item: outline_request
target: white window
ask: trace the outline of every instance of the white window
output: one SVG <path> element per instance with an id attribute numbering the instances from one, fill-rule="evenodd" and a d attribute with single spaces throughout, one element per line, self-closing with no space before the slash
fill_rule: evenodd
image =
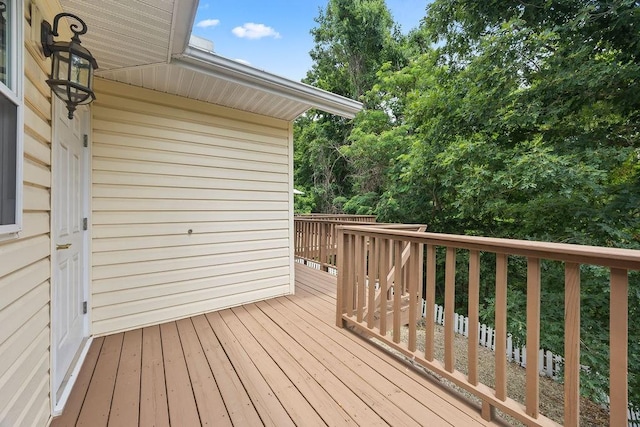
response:
<path id="1" fill-rule="evenodd" d="M 22 13 L 21 0 L 0 0 L 0 234 L 17 233 L 21 229 L 22 209 L 22 102 L 22 68 L 21 64 L 22 50 L 22 28 L 21 23 Z"/>

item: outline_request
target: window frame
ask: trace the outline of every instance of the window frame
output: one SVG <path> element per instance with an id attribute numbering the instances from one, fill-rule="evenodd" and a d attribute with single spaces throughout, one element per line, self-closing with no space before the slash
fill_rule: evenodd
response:
<path id="1" fill-rule="evenodd" d="M 24 17 L 23 0 L 3 0 L 7 3 L 11 3 L 6 18 L 9 23 L 8 44 L 9 49 L 8 62 L 8 86 L 0 81 L 0 95 L 16 106 L 16 174 L 15 178 L 16 190 L 15 218 L 12 224 L 0 225 L 0 241 L 12 238 L 17 238 L 22 230 L 23 220 L 23 167 L 24 159 L 23 155 L 24 145 L 24 96 L 23 89 L 24 71 L 23 67 L 24 43 L 23 25 Z"/>

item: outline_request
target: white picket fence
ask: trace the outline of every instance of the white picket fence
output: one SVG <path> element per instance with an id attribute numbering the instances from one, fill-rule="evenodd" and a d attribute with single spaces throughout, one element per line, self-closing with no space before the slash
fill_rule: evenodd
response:
<path id="1" fill-rule="evenodd" d="M 540 349 L 538 355 L 538 363 L 540 374 L 557 380 L 563 361 L 562 356 L 557 355 L 548 350 Z M 521 348 L 513 346 L 512 338 L 510 334 L 507 338 L 507 356 L 509 361 L 518 363 L 521 367 L 526 367 L 526 345 Z M 495 330 L 485 324 L 479 323 L 479 345 L 489 349 L 495 352 Z M 469 318 L 454 312 L 454 332 L 469 337 Z M 640 427 L 640 412 L 634 412 L 628 409 L 628 427 Z M 444 307 L 435 303 L 434 321 L 438 324 L 444 326 Z M 422 303 L 422 316 L 426 318 L 426 302 L 423 298 Z"/>
<path id="2" fill-rule="evenodd" d="M 561 356 L 552 353 L 551 351 L 540 349 L 538 353 L 538 363 L 540 374 L 549 377 L 556 379 L 560 371 L 563 360 Z M 522 348 L 514 346 L 511 334 L 507 338 L 507 357 L 509 361 L 517 363 L 522 367 L 526 367 L 526 348 L 524 345 Z M 496 338 L 494 329 L 484 324 L 479 323 L 479 345 L 495 351 L 495 342 Z M 454 332 L 469 337 L 469 318 L 454 312 Z M 444 325 L 444 307 L 439 305 L 435 304 L 435 315 L 434 321 L 440 325 Z M 422 311 L 423 317 L 426 316 L 426 303 L 423 299 L 422 304 Z"/>
<path id="3" fill-rule="evenodd" d="M 629 409 L 628 412 L 628 427 L 640 427 L 640 411 L 636 412 L 634 412 Z"/>

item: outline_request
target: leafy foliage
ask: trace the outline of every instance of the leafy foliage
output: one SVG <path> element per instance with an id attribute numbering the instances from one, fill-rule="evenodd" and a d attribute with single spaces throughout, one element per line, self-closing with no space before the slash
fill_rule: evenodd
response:
<path id="1" fill-rule="evenodd" d="M 304 146 L 297 152 L 297 176 L 319 191 L 328 192 L 319 209 L 375 214 L 384 221 L 428 224 L 431 231 L 640 249 L 640 20 L 640 2 L 627 0 L 490 1 L 436 0 L 428 6 L 422 24 L 403 39 L 394 36 L 393 25 L 383 12 L 378 17 L 390 31 L 366 33 L 378 40 L 397 40 L 387 45 L 356 39 L 367 27 L 352 29 L 378 3 L 331 1 L 319 20 L 322 31 L 316 32 L 315 64 L 308 81 L 350 96 L 361 96 L 367 108 L 342 132 L 329 131 L 324 118 L 306 118 L 298 123 Z M 582 379 L 583 392 L 599 400 L 608 393 L 609 272 L 599 267 L 583 266 L 581 273 L 582 311 L 582 363 L 593 368 Z M 542 346 L 562 355 L 563 350 L 564 265 L 550 262 L 542 264 Z M 509 263 L 509 329 L 517 340 L 526 336 L 526 262 L 511 256 Z M 640 327 L 629 327 L 629 401 L 640 406 Z M 495 261 L 487 254 L 482 261 L 482 313 L 486 320 L 493 318 Z M 630 273 L 629 318 L 640 315 L 640 273 Z M 321 187 L 312 184 L 307 175 L 331 159 L 334 180 Z M 466 289 L 464 259 L 459 259 L 457 306 L 464 312 Z M 347 59 L 356 49 L 368 52 L 362 58 Z M 319 148 L 333 146 L 329 156 Z"/>

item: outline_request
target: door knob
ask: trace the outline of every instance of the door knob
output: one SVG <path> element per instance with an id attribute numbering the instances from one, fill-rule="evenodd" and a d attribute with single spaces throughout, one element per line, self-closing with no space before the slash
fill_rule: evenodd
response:
<path id="1" fill-rule="evenodd" d="M 71 243 L 66 243 L 68 244 L 60 244 L 56 246 L 56 249 L 59 250 L 64 249 L 68 249 L 71 245 Z"/>

